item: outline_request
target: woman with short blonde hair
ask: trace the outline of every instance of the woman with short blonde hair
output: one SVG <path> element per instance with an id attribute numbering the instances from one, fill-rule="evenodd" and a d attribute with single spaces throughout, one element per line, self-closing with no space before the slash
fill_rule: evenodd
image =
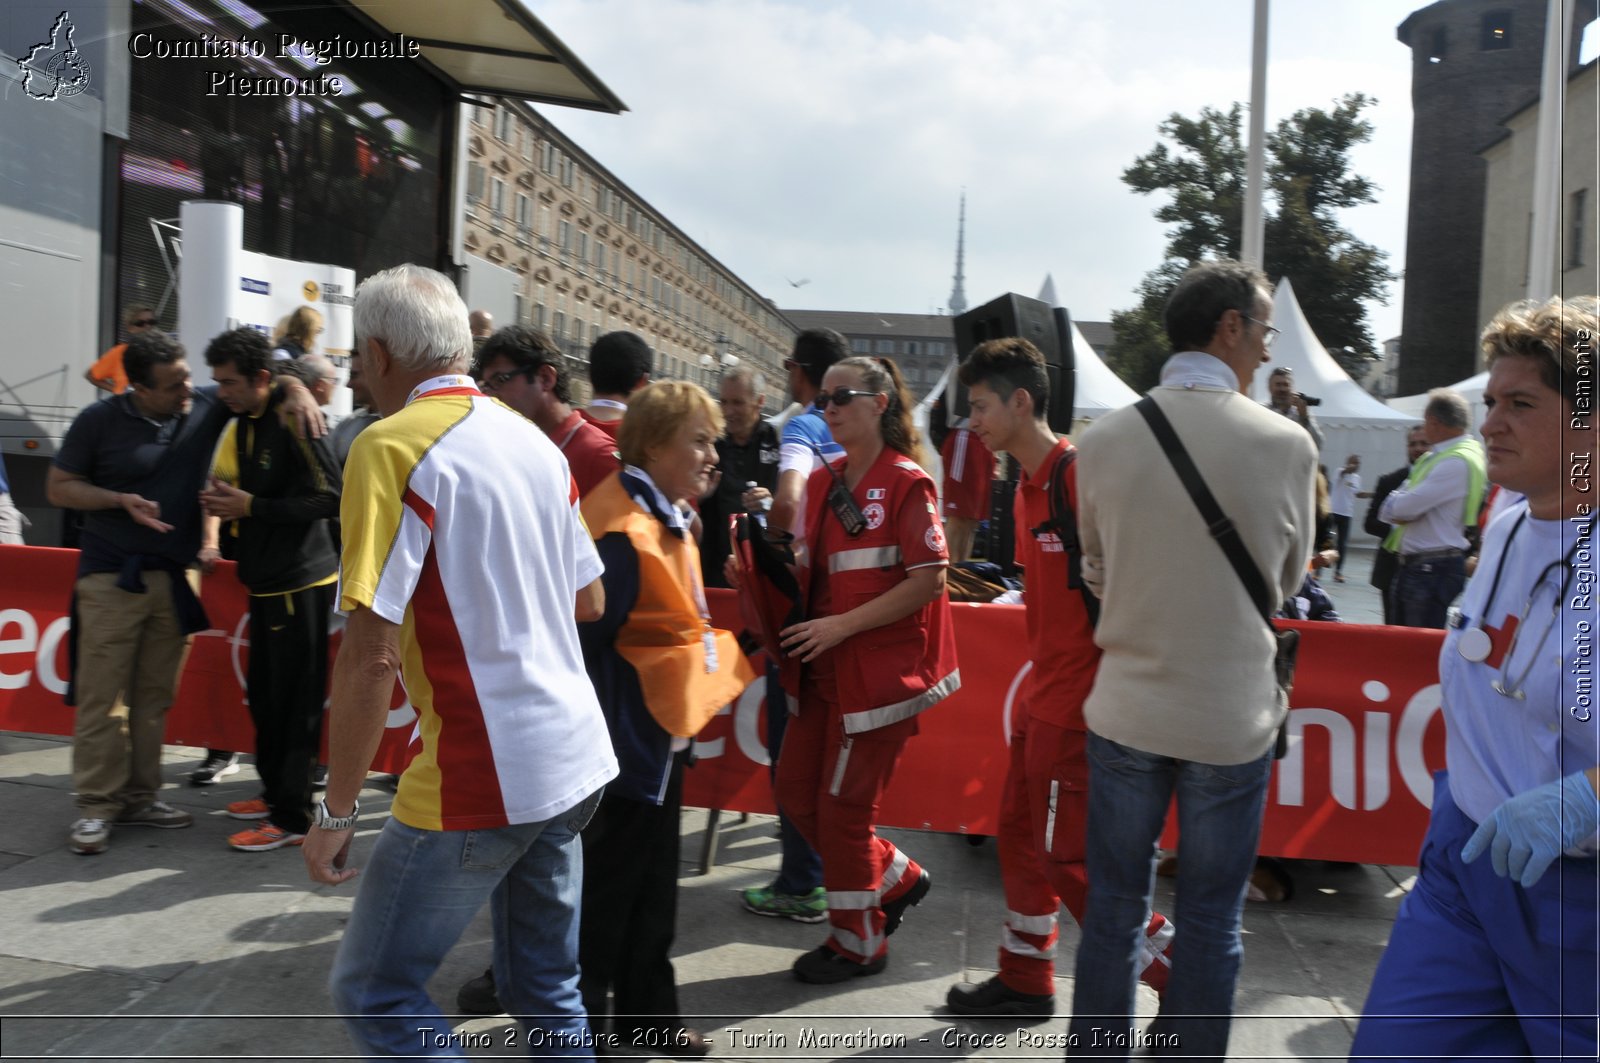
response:
<path id="1" fill-rule="evenodd" d="M 670 953 L 674 935 L 684 763 L 690 739 L 755 677 L 731 633 L 712 629 L 687 502 L 705 495 L 717 460 L 716 441 L 724 429 L 719 408 L 703 389 L 686 382 L 659 382 L 632 395 L 617 438 L 624 467 L 594 488 L 581 503 L 583 516 L 604 565 L 604 616 L 578 626 L 585 662 L 607 722 L 620 770 L 583 835 L 585 869 L 579 941 L 580 987 L 596 1037 L 608 1037 L 622 1055 L 705 1056 L 710 1043 L 682 1022 Z"/>

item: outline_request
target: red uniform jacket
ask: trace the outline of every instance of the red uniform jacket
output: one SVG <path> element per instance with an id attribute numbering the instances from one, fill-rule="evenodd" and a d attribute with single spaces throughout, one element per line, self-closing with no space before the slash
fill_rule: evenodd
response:
<path id="1" fill-rule="evenodd" d="M 827 579 L 833 614 L 842 614 L 891 590 L 908 577 L 908 567 L 944 562 L 948 557 L 930 476 L 913 461 L 887 447 L 852 492 L 867 518 L 867 529 L 848 543 L 847 548 L 825 552 L 822 521 L 837 521 L 826 500 L 834 480 L 827 467 L 813 472 L 806 489 L 806 557 L 799 576 L 802 591 L 812 598 L 813 580 Z M 851 734 L 873 730 L 918 714 L 959 690 L 960 680 L 948 597 L 943 595 L 896 622 L 852 636 L 829 651 L 833 656 L 845 730 Z M 903 541 L 907 527 L 922 526 L 909 563 Z"/>

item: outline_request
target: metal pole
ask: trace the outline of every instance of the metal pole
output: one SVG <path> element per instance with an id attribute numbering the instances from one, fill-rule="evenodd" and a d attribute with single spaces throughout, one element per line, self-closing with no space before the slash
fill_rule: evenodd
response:
<path id="1" fill-rule="evenodd" d="M 1548 5 L 1540 102 L 1536 142 L 1527 297 L 1542 300 L 1557 294 L 1559 242 L 1562 212 L 1561 191 L 1562 127 L 1563 123 L 1568 52 L 1572 21 L 1571 0 L 1549 0 Z"/>
<path id="2" fill-rule="evenodd" d="M 1245 198 L 1240 253 L 1240 258 L 1245 264 L 1261 267 L 1263 260 L 1264 230 L 1263 222 L 1265 125 L 1266 64 L 1268 30 L 1268 0 L 1255 0 L 1252 60 L 1252 76 Z"/>

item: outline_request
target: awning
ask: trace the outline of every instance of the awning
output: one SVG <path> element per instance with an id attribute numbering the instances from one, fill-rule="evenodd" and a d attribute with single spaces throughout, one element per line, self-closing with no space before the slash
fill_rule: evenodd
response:
<path id="1" fill-rule="evenodd" d="M 389 34 L 404 34 L 420 43 L 422 58 L 462 92 L 519 98 L 537 102 L 617 113 L 628 107 L 537 18 L 516 0 L 345 0 Z"/>

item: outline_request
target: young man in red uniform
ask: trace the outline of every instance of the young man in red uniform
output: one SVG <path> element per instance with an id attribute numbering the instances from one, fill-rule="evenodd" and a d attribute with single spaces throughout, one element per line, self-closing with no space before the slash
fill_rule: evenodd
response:
<path id="1" fill-rule="evenodd" d="M 941 460 L 943 467 L 943 506 L 952 563 L 971 560 L 977 527 L 989 517 L 992 481 L 997 465 L 994 454 L 971 429 L 969 422 L 958 422 L 947 434 L 941 446 Z"/>
<path id="2" fill-rule="evenodd" d="M 1085 860 L 1088 771 L 1083 703 L 1093 684 L 1101 653 L 1092 638 L 1097 605 L 1076 576 L 1077 556 L 1073 530 L 1061 528 L 1060 500 L 1076 510 L 1075 448 L 1048 426 L 1049 384 L 1043 355 L 1026 339 L 1006 338 L 983 342 L 963 361 L 958 380 L 968 388 L 972 430 L 992 451 L 1012 454 L 1026 473 L 1015 500 L 1016 558 L 1025 571 L 1026 623 L 1032 664 L 1014 718 L 998 841 L 1007 914 L 998 975 L 980 984 L 957 984 L 947 994 L 948 1007 L 960 1014 L 1048 1016 L 1054 1012 L 1054 957 L 1059 903 L 1081 924 L 1088 899 Z M 1146 929 L 1141 979 L 1160 992 L 1165 984 L 1172 927 L 1162 914 L 1153 914 Z M 1065 480 L 1056 508 L 1051 505 L 1057 476 Z"/>
<path id="3" fill-rule="evenodd" d="M 620 468 L 614 436 L 593 423 L 571 406 L 570 383 L 562 354 L 544 334 L 525 326 L 508 326 L 487 339 L 477 351 L 481 391 L 498 399 L 534 423 L 554 442 L 566 459 L 581 496 L 586 496 L 594 487 Z"/>
<path id="4" fill-rule="evenodd" d="M 630 396 L 649 384 L 654 362 L 654 355 L 648 343 L 638 334 L 628 331 L 612 331 L 597 337 L 589 349 L 589 373 L 593 393 L 588 407 L 580 412 L 585 420 L 615 439 L 626 411 Z"/>

